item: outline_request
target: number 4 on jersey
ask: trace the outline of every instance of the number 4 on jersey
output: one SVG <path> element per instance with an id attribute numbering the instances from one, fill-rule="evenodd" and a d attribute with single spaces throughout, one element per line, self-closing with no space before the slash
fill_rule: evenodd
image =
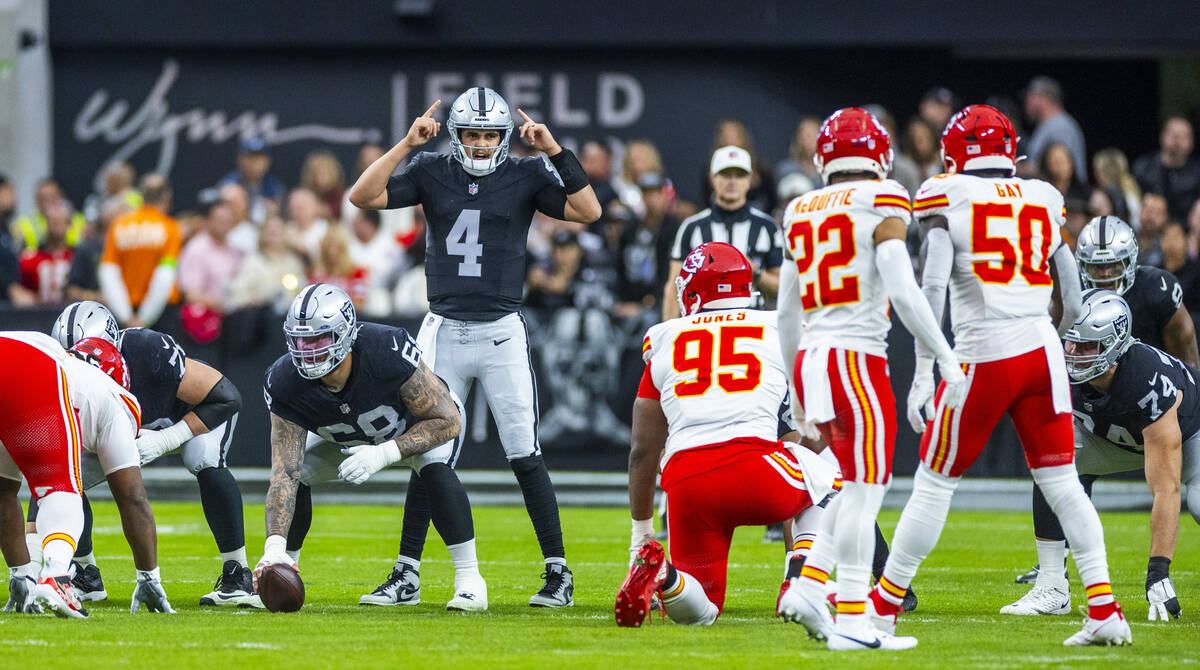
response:
<path id="1" fill-rule="evenodd" d="M 448 255 L 460 256 L 463 260 L 458 264 L 458 277 L 481 277 L 482 267 L 479 260 L 483 253 L 483 245 L 479 243 L 480 210 L 463 209 L 448 234 L 445 241 Z"/>

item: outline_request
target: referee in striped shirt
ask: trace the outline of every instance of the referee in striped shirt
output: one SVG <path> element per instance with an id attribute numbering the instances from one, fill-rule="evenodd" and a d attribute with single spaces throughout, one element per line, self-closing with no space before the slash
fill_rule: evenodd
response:
<path id="1" fill-rule="evenodd" d="M 755 284 L 768 303 L 773 304 L 778 290 L 780 266 L 782 262 L 782 239 L 777 225 L 770 215 L 749 205 L 746 198 L 751 185 L 751 159 L 747 150 L 734 146 L 726 146 L 715 150 L 710 165 L 710 181 L 713 187 L 713 206 L 687 219 L 680 225 L 671 249 L 671 261 L 663 296 L 663 321 L 680 316 L 674 281 L 681 271 L 683 260 L 695 247 L 707 242 L 724 242 L 733 245 L 745 254 L 756 270 Z"/>

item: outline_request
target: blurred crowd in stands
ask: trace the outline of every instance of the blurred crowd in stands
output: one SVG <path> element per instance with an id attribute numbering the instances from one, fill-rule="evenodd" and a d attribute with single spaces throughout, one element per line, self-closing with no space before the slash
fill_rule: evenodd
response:
<path id="1" fill-rule="evenodd" d="M 427 309 L 424 272 L 424 217 L 419 207 L 378 212 L 358 210 L 346 198 L 347 187 L 385 148 L 363 145 L 350 172 L 329 150 L 312 151 L 295 175 L 273 170 L 271 148 L 257 137 L 241 140 L 233 169 L 200 194 L 197 210 L 175 211 L 168 177 L 155 174 L 136 175 L 129 163 L 115 163 L 105 167 L 102 192 L 65 194 L 52 176 L 41 180 L 28 200 L 17 196 L 9 179 L 0 174 L 0 222 L 9 234 L 0 236 L 0 306 L 56 305 L 83 298 L 104 301 L 124 326 L 153 325 L 167 305 L 179 304 L 182 328 L 200 343 L 217 338 L 225 315 L 247 307 L 280 312 L 301 286 L 318 280 L 345 287 L 366 319 L 419 316 Z M 673 243 L 683 221 L 710 206 L 714 180 L 706 164 L 689 174 L 666 174 L 660 148 L 649 138 L 623 142 L 585 141 L 576 151 L 605 211 L 600 221 L 585 227 L 537 216 L 530 231 L 526 302 L 543 368 L 565 382 L 555 395 L 581 394 L 574 406 L 585 409 L 598 395 L 619 406 L 611 389 L 624 386 L 621 359 L 635 360 L 644 329 L 661 319 Z M 1194 155 L 1194 127 L 1187 117 L 1173 116 L 1162 121 L 1158 150 L 1130 159 L 1120 147 L 1090 148 L 1057 81 L 1037 76 L 1017 99 L 999 96 L 986 100 L 1010 116 L 1021 134 L 1019 175 L 1047 180 L 1066 196 L 1068 241 L 1095 215 L 1115 215 L 1131 223 L 1139 233 L 1140 263 L 1164 268 L 1180 278 L 1189 311 L 1200 317 L 1200 157 Z M 759 159 L 758 144 L 740 119 L 721 120 L 715 128 L 711 148 L 741 146 L 751 157 L 748 204 L 775 217 L 790 199 L 822 185 L 812 161 L 821 117 L 801 117 L 790 138 L 768 138 L 787 145 L 787 157 L 772 167 Z M 914 114 L 898 118 L 879 105 L 866 105 L 889 129 L 896 152 L 891 175 L 914 195 L 923 179 L 942 171 L 939 144 L 942 128 L 963 102 L 950 90 L 937 86 L 926 93 Z M 701 202 L 686 202 L 676 191 L 679 180 L 699 180 Z M 579 412 L 571 410 L 542 430 L 578 430 Z M 529 155 L 532 150 L 515 140 L 513 155 Z M 612 421 L 608 416 L 593 418 L 593 429 Z"/>

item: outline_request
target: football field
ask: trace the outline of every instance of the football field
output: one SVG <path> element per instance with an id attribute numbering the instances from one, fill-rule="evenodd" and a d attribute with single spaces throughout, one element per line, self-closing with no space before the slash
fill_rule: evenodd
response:
<path id="1" fill-rule="evenodd" d="M 398 507 L 316 504 L 313 527 L 299 564 L 307 589 L 307 603 L 296 615 L 197 607 L 221 568 L 198 503 L 157 503 L 160 563 L 176 616 L 128 614 L 133 568 L 113 504 L 96 502 L 95 551 L 105 576 L 109 600 L 92 604 L 89 621 L 59 620 L 49 616 L 0 614 L 0 667 L 71 667 L 176 669 L 438 667 L 469 668 L 604 668 L 627 667 L 748 668 L 839 667 L 844 661 L 806 637 L 801 626 L 783 623 L 771 616 L 782 572 L 782 548 L 761 543 L 762 529 L 740 529 L 731 554 L 730 592 L 723 615 L 712 628 L 681 627 L 658 619 L 640 629 L 618 629 L 613 622 L 613 596 L 627 569 L 628 511 L 614 508 L 563 508 L 568 557 L 576 578 L 575 607 L 564 610 L 532 609 L 525 603 L 540 586 L 540 558 L 525 510 L 514 507 L 487 507 L 474 510 L 481 568 L 489 586 L 490 611 L 482 614 L 447 613 L 443 604 L 451 597 L 452 570 L 445 548 L 432 532 L 422 567 L 422 604 L 414 607 L 374 608 L 357 606 L 358 597 L 385 579 L 396 556 L 401 516 Z M 1114 589 L 1133 627 L 1133 648 L 1064 648 L 1060 642 L 1080 627 L 1082 615 L 1034 618 L 1000 616 L 997 610 L 1026 591 L 1012 579 L 1035 561 L 1028 513 L 954 511 L 939 546 L 917 577 L 918 610 L 904 618 L 899 631 L 921 639 L 915 651 L 853 656 L 855 666 L 992 668 L 1009 667 L 1184 667 L 1200 662 L 1200 530 L 1185 513 L 1172 574 L 1185 613 L 1180 621 L 1148 623 L 1143 589 L 1149 532 L 1149 513 L 1103 513 Z M 248 504 L 246 516 L 251 564 L 261 551 L 262 507 Z M 890 538 L 899 511 L 886 509 L 880 522 Z M 1072 565 L 1073 605 L 1085 602 Z"/>

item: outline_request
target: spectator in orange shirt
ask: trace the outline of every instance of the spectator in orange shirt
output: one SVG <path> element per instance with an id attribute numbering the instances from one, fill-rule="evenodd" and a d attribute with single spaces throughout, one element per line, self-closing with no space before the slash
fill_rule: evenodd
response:
<path id="1" fill-rule="evenodd" d="M 99 271 L 100 286 L 106 303 L 122 327 L 151 326 L 160 317 L 165 306 L 178 300 L 176 284 L 177 262 L 181 247 L 180 229 L 176 220 L 167 215 L 171 204 L 172 192 L 165 177 L 150 173 L 142 179 L 140 188 L 144 202 L 141 208 L 116 218 L 108 230 Z"/>

